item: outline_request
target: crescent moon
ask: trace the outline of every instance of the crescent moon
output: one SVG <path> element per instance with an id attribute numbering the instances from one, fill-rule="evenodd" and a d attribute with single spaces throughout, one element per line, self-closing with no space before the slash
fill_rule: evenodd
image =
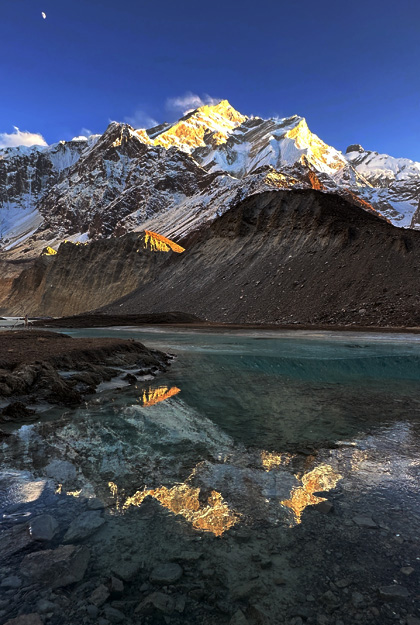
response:
<path id="1" fill-rule="evenodd" d="M 45 12 L 42 12 L 42 15 L 43 19 L 47 19 L 45 18 L 47 17 Z"/>

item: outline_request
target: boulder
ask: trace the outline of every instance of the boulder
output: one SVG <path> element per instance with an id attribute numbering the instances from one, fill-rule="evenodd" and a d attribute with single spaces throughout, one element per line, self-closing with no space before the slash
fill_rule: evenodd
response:
<path id="1" fill-rule="evenodd" d="M 173 563 L 166 563 L 157 566 L 153 569 L 149 579 L 153 583 L 161 585 L 165 585 L 172 584 L 178 581 L 181 577 L 183 573 L 183 569 L 179 564 Z"/>
<path id="2" fill-rule="evenodd" d="M 35 517 L 30 523 L 29 528 L 29 532 L 32 539 L 37 541 L 46 542 L 50 541 L 54 536 L 57 532 L 58 528 L 58 523 L 56 519 L 50 515 L 46 514 Z"/>
<path id="3" fill-rule="evenodd" d="M 20 569 L 22 574 L 29 579 L 31 583 L 39 583 L 47 585 L 53 589 L 66 586 L 80 581 L 83 579 L 90 557 L 90 552 L 88 548 L 84 546 L 78 547 L 71 545 L 63 545 L 54 550 L 46 550 L 33 553 L 26 555 L 22 561 Z"/>
<path id="4" fill-rule="evenodd" d="M 89 511 L 81 514 L 73 520 L 64 536 L 63 543 L 74 543 L 83 540 L 91 535 L 99 529 L 105 522 L 99 511 Z"/>

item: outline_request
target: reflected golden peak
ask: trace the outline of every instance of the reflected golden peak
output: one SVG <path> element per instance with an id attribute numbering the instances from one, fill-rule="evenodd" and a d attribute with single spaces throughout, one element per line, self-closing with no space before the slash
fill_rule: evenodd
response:
<path id="1" fill-rule="evenodd" d="M 157 233 L 145 230 L 145 234 L 144 247 L 153 251 L 157 251 L 168 252 L 171 250 L 177 253 L 183 253 L 186 249 L 178 245 L 169 239 Z"/>
<path id="2" fill-rule="evenodd" d="M 148 391 L 144 390 L 143 392 L 142 401 L 143 406 L 151 406 L 158 403 L 163 401 L 179 393 L 181 389 L 175 386 L 170 388 L 165 386 L 155 389 L 149 389 Z"/>
<path id="3" fill-rule="evenodd" d="M 300 524 L 302 514 L 306 507 L 310 505 L 314 505 L 326 500 L 325 498 L 314 495 L 315 492 L 322 491 L 328 491 L 335 487 L 338 482 L 343 477 L 328 465 L 320 465 L 311 471 L 303 475 L 301 479 L 302 485 L 293 489 L 289 499 L 281 501 L 281 504 L 291 509 L 294 513 L 296 522 Z"/>
<path id="4" fill-rule="evenodd" d="M 267 471 L 269 471 L 280 466 L 285 466 L 289 464 L 294 457 L 295 456 L 287 453 L 279 454 L 272 452 L 264 451 L 264 449 L 261 453 L 261 460 L 262 464 Z"/>
<path id="5" fill-rule="evenodd" d="M 189 486 L 185 484 L 180 484 L 169 489 L 165 487 L 137 492 L 126 500 L 123 506 L 123 511 L 133 505 L 139 507 L 146 497 L 152 496 L 163 506 L 175 514 L 183 516 L 197 530 L 212 532 L 216 536 L 220 536 L 231 527 L 236 524 L 239 519 L 239 515 L 229 509 L 221 494 L 216 491 L 211 491 L 206 504 L 202 504 L 199 499 L 200 489 Z"/>

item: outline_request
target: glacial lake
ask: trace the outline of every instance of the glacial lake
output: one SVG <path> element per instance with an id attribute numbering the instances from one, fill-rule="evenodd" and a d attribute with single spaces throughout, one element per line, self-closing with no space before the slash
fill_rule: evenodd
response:
<path id="1" fill-rule="evenodd" d="M 48 623 L 96 623 L 98 618 L 118 623 L 116 611 L 124 615 L 124 623 L 288 624 L 352 625 L 356 623 L 397 623 L 413 625 L 419 615 L 418 576 L 420 571 L 419 470 L 420 428 L 420 339 L 415 335 L 286 331 L 199 331 L 153 327 L 62 330 L 73 336 L 113 336 L 131 338 L 177 356 L 166 372 L 127 384 L 122 375 L 77 409 L 48 409 L 40 413 L 40 423 L 24 425 L 0 444 L 0 540 L 22 530 L 36 516 L 49 514 L 60 526 L 44 549 L 56 549 L 67 543 L 86 546 L 90 559 L 84 580 L 62 589 L 44 588 L 31 595 L 21 570 L 22 554 L 32 549 L 29 543 L 0 563 L 0 575 L 22 580 L 22 591 L 0 586 L 0 613 L 6 621 L 22 611 L 40 612 L 39 600 L 51 602 Z M 65 534 L 73 519 L 86 514 L 102 519 L 90 534 L 66 541 Z M 111 594 L 92 611 L 91 593 L 102 584 L 108 589 L 112 576 L 123 581 L 124 592 Z M 154 569 L 176 564 L 181 573 L 176 581 L 155 581 Z"/>

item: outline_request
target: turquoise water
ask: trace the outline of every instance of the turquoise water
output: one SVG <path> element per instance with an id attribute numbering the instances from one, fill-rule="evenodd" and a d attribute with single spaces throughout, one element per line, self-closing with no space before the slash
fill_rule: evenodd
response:
<path id="1" fill-rule="evenodd" d="M 401 419 L 416 423 L 420 407 L 420 340 L 411 336 L 334 334 L 310 333 L 301 337 L 295 333 L 273 334 L 267 332 L 223 334 L 157 330 L 119 329 L 68 331 L 73 336 L 117 336 L 137 339 L 150 346 L 177 354 L 178 358 L 167 373 L 159 378 L 160 383 L 178 387 L 181 393 L 176 397 L 212 421 L 225 432 L 242 443 L 282 451 L 289 446 L 348 438 Z"/>
<path id="2" fill-rule="evenodd" d="M 58 520 L 60 530 L 49 547 L 58 548 L 69 525 L 96 498 L 104 507 L 102 528 L 82 541 L 89 549 L 92 557 L 85 576 L 89 592 L 112 574 L 124 577 L 127 567 L 137 571 L 126 588 L 128 605 L 120 606 L 130 623 L 156 623 L 228 625 L 239 608 L 252 625 L 286 623 L 298 617 L 309 623 L 404 623 L 407 615 L 417 615 L 416 593 L 420 555 L 419 489 L 420 409 L 420 341 L 416 336 L 309 332 L 202 332 L 156 328 L 111 328 L 64 331 L 73 336 L 115 336 L 140 340 L 148 346 L 177 355 L 167 372 L 125 386 L 119 378 L 76 410 L 54 408 L 40 414 L 40 422 L 22 427 L 0 444 L 0 552 L 2 527 L 8 533 L 13 524 L 47 511 Z M 164 591 L 186 599 L 186 611 L 137 619 L 133 606 L 156 588 L 149 584 L 149 575 L 156 563 L 182 561 L 185 572 L 180 585 Z M 410 599 L 400 609 L 378 602 L 378 587 L 396 583 L 408 588 Z M 8 561 L 7 574 L 20 574 L 21 554 Z M 371 519 L 375 529 L 361 528 L 354 519 L 361 515 Z M 341 607 L 330 608 L 322 597 L 331 590 Z M 74 613 L 67 620 L 51 619 L 51 625 L 79 622 Z M 322 513 L 317 506 L 324 498 L 331 507 Z M 360 608 L 352 598 L 355 591 L 364 597 Z M 415 570 L 408 578 L 401 571 L 403 567 Z M 16 615 L 16 607 L 8 605 L 9 617 Z"/>

